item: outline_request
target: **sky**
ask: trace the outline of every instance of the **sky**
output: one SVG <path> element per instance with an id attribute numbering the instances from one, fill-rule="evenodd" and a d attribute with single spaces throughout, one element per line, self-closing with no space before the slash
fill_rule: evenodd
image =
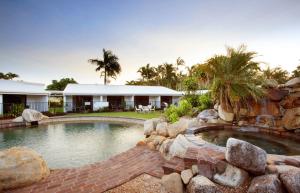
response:
<path id="1" fill-rule="evenodd" d="M 111 50 L 118 56 L 123 72 L 110 84 L 123 84 L 127 81 L 139 78 L 137 71 L 139 67 L 148 63 L 155 66 L 165 62 L 174 63 L 178 57 L 182 57 L 189 66 L 205 61 L 216 54 L 225 54 L 225 46 L 237 47 L 242 44 L 246 44 L 249 51 L 255 51 L 259 54 L 256 60 L 263 62 L 263 68 L 268 64 L 272 67 L 279 66 L 291 72 L 300 64 L 300 0 L 294 0 L 163 0 L 93 0 L 0 0 L 0 72 L 13 72 L 20 75 L 20 80 L 49 84 L 54 79 L 60 79 L 66 77 L 72 77 L 80 83 L 103 83 L 103 79 L 99 77 L 99 73 L 95 71 L 95 66 L 88 63 L 88 59 L 95 58 L 102 58 L 102 48 Z"/>

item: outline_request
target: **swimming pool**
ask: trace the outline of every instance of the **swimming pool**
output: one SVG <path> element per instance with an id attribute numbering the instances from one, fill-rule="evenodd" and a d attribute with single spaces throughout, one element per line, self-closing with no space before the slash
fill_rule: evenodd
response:
<path id="1" fill-rule="evenodd" d="M 3 130 L 0 131 L 0 149 L 4 149 L 16 146 L 25 146 L 33 149 L 39 153 L 46 161 L 49 167 L 54 169 L 63 168 L 77 167 L 93 163 L 110 158 L 112 156 L 125 151 L 135 146 L 138 141 L 144 138 L 143 125 L 113 122 L 94 122 L 57 123 L 44 125 L 40 125 L 36 127 L 24 128 L 18 128 Z"/>
<path id="2" fill-rule="evenodd" d="M 268 153 L 270 154 L 289 155 L 300 155 L 300 143 L 294 140 L 287 138 L 279 136 L 267 134 L 265 134 L 257 132 L 251 132 L 232 130 L 213 130 L 209 131 L 206 131 L 196 134 L 204 140 L 217 145 L 225 147 L 227 142 L 228 138 L 232 137 L 238 139 L 246 141 L 259 147 L 263 149 Z"/>

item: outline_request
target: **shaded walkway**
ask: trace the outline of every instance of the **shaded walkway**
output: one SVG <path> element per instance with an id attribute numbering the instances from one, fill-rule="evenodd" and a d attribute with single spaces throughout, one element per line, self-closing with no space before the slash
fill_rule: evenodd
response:
<path id="1" fill-rule="evenodd" d="M 113 157 L 108 160 L 79 168 L 71 169 L 62 169 L 53 171 L 48 178 L 30 186 L 18 189 L 5 191 L 11 193 L 47 193 L 86 192 L 102 192 L 118 186 L 144 173 L 157 177 L 163 177 L 163 171 L 162 167 L 164 160 L 158 151 L 153 151 L 143 147 L 135 147 L 130 150 Z"/>

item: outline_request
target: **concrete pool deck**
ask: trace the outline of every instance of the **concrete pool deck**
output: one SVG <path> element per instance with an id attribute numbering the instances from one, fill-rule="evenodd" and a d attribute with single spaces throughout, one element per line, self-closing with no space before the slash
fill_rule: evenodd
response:
<path id="1" fill-rule="evenodd" d="M 27 187 L 4 191 L 8 193 L 53 193 L 75 193 L 98 192 L 96 193 L 104 192 L 121 185 L 137 177 L 142 174 L 148 174 L 155 177 L 161 178 L 164 173 L 162 166 L 164 162 L 164 159 L 158 151 L 154 151 L 145 147 L 137 146 L 123 153 L 117 155 L 105 161 L 77 168 L 69 169 L 60 169 L 52 171 L 49 177 L 39 182 Z"/>

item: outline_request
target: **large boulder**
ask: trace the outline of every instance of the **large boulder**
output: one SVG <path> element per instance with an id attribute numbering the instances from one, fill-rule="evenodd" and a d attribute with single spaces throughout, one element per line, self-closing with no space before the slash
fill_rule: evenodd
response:
<path id="1" fill-rule="evenodd" d="M 199 175 L 191 179 L 187 187 L 187 193 L 221 193 L 220 189 L 211 181 L 207 178 Z"/>
<path id="2" fill-rule="evenodd" d="M 218 117 L 218 112 L 214 109 L 208 109 L 204 110 L 198 114 L 197 118 L 200 119 L 204 120 L 205 121 L 212 119 L 217 119 Z"/>
<path id="3" fill-rule="evenodd" d="M 279 101 L 283 99 L 283 97 L 287 95 L 288 93 L 284 91 L 279 89 L 274 88 L 272 89 L 268 89 L 267 92 L 267 96 L 270 100 L 275 101 Z"/>
<path id="4" fill-rule="evenodd" d="M 280 174 L 280 179 L 289 193 L 299 193 L 300 191 L 300 171 L 298 170 L 291 170 L 285 173 Z"/>
<path id="5" fill-rule="evenodd" d="M 169 155 L 173 157 L 176 156 L 182 158 L 184 158 L 186 152 L 188 148 L 193 147 L 198 147 L 195 144 L 188 141 L 184 135 L 180 134 L 181 135 L 178 135 L 170 146 L 169 151 Z"/>
<path id="6" fill-rule="evenodd" d="M 264 193 L 262 192 L 271 193 L 283 193 L 284 191 L 282 187 L 282 185 L 277 175 L 273 174 L 268 174 L 270 175 L 265 175 L 256 177 L 252 180 L 249 188 L 247 193 Z"/>
<path id="7" fill-rule="evenodd" d="M 151 135 L 152 132 L 155 131 L 156 127 L 159 122 L 160 122 L 162 121 L 158 118 L 154 118 L 152 119 L 146 120 L 144 123 L 144 135 L 148 136 Z"/>
<path id="8" fill-rule="evenodd" d="M 175 138 L 178 134 L 184 133 L 188 128 L 198 126 L 196 125 L 200 125 L 199 124 L 197 120 L 198 119 L 194 119 L 180 118 L 180 120 L 172 124 L 167 127 L 168 133 L 168 134 L 171 138 Z"/>
<path id="9" fill-rule="evenodd" d="M 218 110 L 218 114 L 221 119 L 227 122 L 232 122 L 234 118 L 234 113 L 230 112 L 228 112 L 221 107 L 221 105 L 219 105 Z"/>
<path id="10" fill-rule="evenodd" d="M 183 193 L 183 185 L 181 180 L 181 176 L 177 173 L 171 173 L 173 174 L 165 175 L 163 176 L 161 181 L 166 190 L 171 193 Z"/>
<path id="11" fill-rule="evenodd" d="M 291 94 L 291 95 L 286 96 L 280 103 L 281 106 L 285 109 L 290 109 L 300 107 L 300 97 L 295 94 Z"/>
<path id="12" fill-rule="evenodd" d="M 300 87 L 300 77 L 295 77 L 297 78 L 294 78 L 285 83 L 284 86 L 287 87 L 293 88 Z"/>
<path id="13" fill-rule="evenodd" d="M 288 130 L 294 130 L 300 128 L 300 107 L 296 108 L 290 109 L 287 109 L 284 115 L 282 120 L 283 122 L 284 127 Z"/>
<path id="14" fill-rule="evenodd" d="M 242 169 L 236 167 L 229 164 L 226 164 L 226 168 L 224 172 L 220 174 L 216 173 L 213 177 L 213 180 L 217 183 L 225 186 L 234 187 L 232 188 L 237 187 L 243 185 L 247 180 L 249 176 L 247 172 Z"/>
<path id="15" fill-rule="evenodd" d="M 23 123 L 24 121 L 23 117 L 21 116 L 17 117 L 16 118 L 12 120 L 12 122 L 19 123 Z"/>
<path id="16" fill-rule="evenodd" d="M 156 127 L 157 134 L 159 135 L 166 136 L 164 137 L 168 136 L 168 129 L 167 131 L 168 123 L 166 122 L 160 122 L 162 123 L 158 123 Z"/>
<path id="17" fill-rule="evenodd" d="M 175 139 L 168 139 L 164 140 L 159 149 L 159 152 L 167 159 L 169 159 L 171 156 L 169 154 L 170 147 L 172 144 L 174 140 Z"/>
<path id="18" fill-rule="evenodd" d="M 247 142 L 233 138 L 229 138 L 227 142 L 226 147 L 225 157 L 228 162 L 236 166 L 255 174 L 264 174 L 265 172 L 266 165 L 267 159 L 267 152 L 262 149 Z"/>
<path id="19" fill-rule="evenodd" d="M 191 169 L 187 169 L 182 171 L 181 172 L 181 177 L 184 184 L 188 184 L 190 180 L 193 176 L 193 173 Z"/>
<path id="20" fill-rule="evenodd" d="M 42 179 L 47 177 L 50 173 L 49 169 L 46 163 L 39 154 L 32 150 L 28 148 L 22 147 L 14 147 L 0 152 L 0 187 L 2 183 L 3 189 L 7 189 L 16 188 L 29 185 L 39 181 Z"/>
<path id="21" fill-rule="evenodd" d="M 47 117 L 45 116 L 40 112 L 32 109 L 25 109 L 22 114 L 23 119 L 27 122 L 28 122 L 28 123 L 41 121 L 43 119 Z"/>

